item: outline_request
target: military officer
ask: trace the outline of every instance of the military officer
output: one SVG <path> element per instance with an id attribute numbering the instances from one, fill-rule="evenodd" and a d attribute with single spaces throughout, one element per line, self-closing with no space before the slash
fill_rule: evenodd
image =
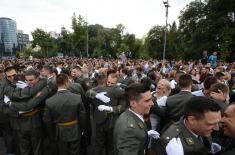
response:
<path id="1" fill-rule="evenodd" d="M 3 105 L 4 104 L 3 99 L 5 99 L 3 95 L 5 95 L 9 97 L 12 101 L 23 102 L 27 103 L 30 99 L 36 95 L 40 90 L 46 86 L 46 82 L 47 81 L 36 78 L 32 87 L 27 87 L 27 84 L 23 82 L 19 82 L 15 83 L 14 79 L 17 75 L 17 73 L 14 67 L 7 67 L 5 70 L 6 79 L 2 82 L 1 89 L 1 105 Z M 19 136 L 19 134 L 32 129 L 36 128 L 41 125 L 38 121 L 39 119 L 38 110 L 34 110 L 28 113 L 21 113 L 19 116 L 19 111 L 13 111 L 8 108 L 4 106 L 3 107 L 2 111 L 10 116 L 10 120 L 11 126 L 14 132 L 15 136 L 14 140 L 15 140 L 17 145 L 20 145 L 17 148 L 17 152 L 21 152 L 23 151 L 26 155 L 27 153 L 25 152 L 31 152 L 31 148 L 27 146 L 23 147 L 23 145 L 27 143 L 25 142 L 20 142 L 21 139 L 23 141 L 22 137 Z M 35 129 L 34 131 L 26 133 L 29 135 L 31 133 L 35 133 L 31 135 L 33 142 L 35 154 L 40 154 L 40 148 L 39 150 L 41 136 L 39 131 Z M 35 114 L 35 118 L 28 117 L 28 114 Z M 39 136 L 39 138 L 35 138 L 35 135 Z M 33 102 L 33 105 L 34 103 L 31 99 L 31 103 Z M 18 107 L 23 104 L 20 104 Z M 20 151 L 18 151 L 18 148 L 19 148 Z M 26 116 L 27 114 L 27 117 L 23 117 Z M 16 84 L 17 88 L 15 86 Z M 36 103 L 35 106 L 37 105 Z M 28 107 L 27 105 L 26 108 Z"/>
<path id="2" fill-rule="evenodd" d="M 153 140 L 151 148 L 152 152 L 151 150 L 152 155 L 158 154 L 165 155 L 166 153 L 165 147 L 171 139 L 176 138 L 180 138 L 183 146 L 183 151 L 185 155 L 206 155 L 212 153 L 216 153 L 220 150 L 218 144 L 212 143 L 211 138 L 211 134 L 213 130 L 218 130 L 219 127 L 218 124 L 221 118 L 220 106 L 212 100 L 206 97 L 195 96 L 191 98 L 185 107 L 185 115 L 177 122 L 172 125 L 162 134 L 161 138 L 157 140 Z"/>
<path id="3" fill-rule="evenodd" d="M 78 155 L 80 150 L 80 139 L 85 126 L 85 110 L 80 95 L 72 93 L 68 90 L 69 86 L 69 79 L 67 75 L 65 74 L 59 74 L 56 78 L 56 83 L 58 87 L 58 90 L 56 94 L 47 100 L 43 117 L 44 122 L 48 124 L 49 123 L 55 123 L 57 127 L 56 128 L 56 138 L 58 143 L 59 153 L 59 154 L 64 155 Z"/>
<path id="4" fill-rule="evenodd" d="M 89 82 L 90 82 L 89 79 L 84 76 L 83 75 L 82 71 L 82 67 L 78 66 L 75 66 L 71 71 L 71 77 L 73 78 L 73 82 L 75 83 L 79 83 L 82 87 L 85 93 L 88 89 L 90 89 Z"/>
<path id="5" fill-rule="evenodd" d="M 148 134 L 151 134 L 151 131 L 147 133 L 147 128 L 143 118 L 144 114 L 148 114 L 150 110 L 150 109 L 153 105 L 151 92 L 150 91 L 150 87 L 142 83 L 133 83 L 126 87 L 125 92 L 125 96 L 129 107 L 126 111 L 122 113 L 116 122 L 114 130 L 114 149 L 115 155 L 144 155 L 147 144 L 148 138 Z M 152 133 L 154 136 L 158 136 L 158 133 L 156 131 Z"/>
<path id="6" fill-rule="evenodd" d="M 106 79 L 106 75 L 99 75 L 98 80 L 99 86 L 92 89 L 87 92 L 88 96 L 93 97 L 91 96 L 96 97 L 92 100 L 94 107 L 94 111 L 95 133 L 95 149 L 94 154 L 99 155 L 112 155 L 114 154 L 113 149 L 113 130 L 116 120 L 121 113 L 125 110 L 126 106 L 126 104 L 124 94 L 124 90 L 120 87 L 116 85 L 117 83 L 118 78 L 116 73 L 112 73 L 108 75 L 107 80 Z"/>

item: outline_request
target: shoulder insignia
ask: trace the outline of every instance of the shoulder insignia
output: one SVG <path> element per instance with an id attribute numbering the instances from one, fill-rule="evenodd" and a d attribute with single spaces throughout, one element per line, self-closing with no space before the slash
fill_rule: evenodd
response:
<path id="1" fill-rule="evenodd" d="M 192 138 L 185 138 L 187 144 L 190 145 L 194 145 L 194 142 Z"/>
<path id="2" fill-rule="evenodd" d="M 176 137 L 178 137 L 181 131 L 178 126 L 172 125 L 174 126 L 169 127 L 169 129 L 164 132 L 164 133 L 161 137 L 162 140 L 167 143 L 173 138 Z"/>
<path id="3" fill-rule="evenodd" d="M 138 124 L 141 129 L 145 128 L 144 127 L 144 124 L 140 122 Z"/>
<path id="4" fill-rule="evenodd" d="M 134 119 L 129 117 L 130 118 L 126 118 L 128 119 L 127 122 L 127 126 L 133 128 L 137 128 L 136 125 L 135 120 Z"/>

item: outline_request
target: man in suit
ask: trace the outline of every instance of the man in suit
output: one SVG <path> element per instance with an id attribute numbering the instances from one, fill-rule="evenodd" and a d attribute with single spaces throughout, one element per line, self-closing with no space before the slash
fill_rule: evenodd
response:
<path id="1" fill-rule="evenodd" d="M 178 138 L 181 140 L 183 148 L 183 155 L 207 155 L 211 153 L 215 154 L 220 151 L 218 144 L 212 143 L 211 137 L 211 133 L 215 130 L 219 130 L 219 122 L 221 121 L 221 117 L 220 106 L 212 100 L 206 97 L 196 96 L 191 98 L 185 106 L 184 111 L 185 109 L 185 115 L 181 117 L 181 119 L 177 122 L 172 125 L 162 134 L 160 139 L 154 140 L 151 147 L 152 155 L 156 155 L 159 154 L 164 155 L 169 154 L 169 149 L 166 153 L 166 147 L 170 140 L 174 138 Z M 171 155 L 177 153 L 175 152 L 171 152 Z"/>
<path id="2" fill-rule="evenodd" d="M 185 104 L 189 101 L 192 96 L 193 96 L 191 92 L 192 84 L 192 79 L 190 75 L 186 74 L 179 76 L 179 85 L 181 89 L 181 91 L 177 94 L 174 95 L 167 98 L 165 112 L 166 120 L 166 124 L 164 127 L 165 130 L 170 125 L 175 122 L 177 122 L 184 113 L 184 108 Z"/>
<path id="3" fill-rule="evenodd" d="M 65 74 L 59 74 L 56 78 L 56 83 L 58 87 L 58 90 L 56 94 L 47 100 L 43 117 L 44 122 L 49 123 L 55 123 L 57 127 L 56 126 L 57 129 L 53 132 L 56 132 L 56 138 L 58 143 L 59 153 L 62 155 L 78 155 L 80 151 L 80 139 L 85 126 L 85 110 L 80 95 L 71 93 L 68 89 L 70 84 L 68 76 Z"/>
<path id="4" fill-rule="evenodd" d="M 129 72 L 127 68 L 122 68 L 124 69 L 120 69 L 120 77 L 118 81 L 118 83 L 120 83 L 126 86 L 130 85 L 131 83 L 135 83 L 134 82 L 130 76 L 129 77 Z"/>
<path id="5" fill-rule="evenodd" d="M 142 83 L 134 83 L 130 85 L 125 89 L 125 96 L 129 107 L 126 111 L 122 113 L 116 122 L 114 130 L 114 147 L 115 155 L 144 155 L 147 144 L 148 139 L 147 128 L 143 118 L 144 114 L 148 114 L 150 110 L 151 106 L 153 106 L 152 97 L 150 90 L 150 87 Z"/>

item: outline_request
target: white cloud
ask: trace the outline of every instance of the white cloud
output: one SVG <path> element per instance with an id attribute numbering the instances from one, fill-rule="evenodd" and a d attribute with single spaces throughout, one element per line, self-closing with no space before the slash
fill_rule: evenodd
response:
<path id="1" fill-rule="evenodd" d="M 75 11 L 76 15 L 81 14 L 85 18 L 87 14 L 89 24 L 100 24 L 106 27 L 113 27 L 121 22 L 126 28 L 126 32 L 132 33 L 136 34 L 137 37 L 141 37 L 146 34 L 151 27 L 155 25 L 165 25 L 165 8 L 162 0 L 0 0 L 0 17 L 7 17 L 11 18 L 17 22 L 18 29 L 22 29 L 25 33 L 29 33 L 39 27 L 44 29 L 47 31 L 55 31 L 60 32 L 60 28 L 64 25 L 67 29 L 71 29 L 71 17 Z M 182 10 L 184 6 L 192 0 L 168 0 L 171 6 L 169 9 L 169 21 L 170 23 L 176 20 L 179 14 L 180 10 Z"/>

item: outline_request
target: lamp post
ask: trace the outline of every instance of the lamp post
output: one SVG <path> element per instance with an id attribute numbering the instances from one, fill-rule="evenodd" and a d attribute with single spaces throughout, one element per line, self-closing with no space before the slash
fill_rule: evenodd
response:
<path id="1" fill-rule="evenodd" d="M 88 27 L 87 14 L 86 17 L 86 49 L 87 59 L 89 56 L 89 52 L 88 54 L 89 46 L 88 42 L 89 40 Z"/>
<path id="2" fill-rule="evenodd" d="M 163 61 L 165 59 L 166 45 L 167 33 L 168 19 L 168 8 L 170 7 L 168 1 L 169 0 L 163 0 L 163 3 L 166 9 L 166 23 L 164 37 L 164 44 L 163 57 Z"/>

